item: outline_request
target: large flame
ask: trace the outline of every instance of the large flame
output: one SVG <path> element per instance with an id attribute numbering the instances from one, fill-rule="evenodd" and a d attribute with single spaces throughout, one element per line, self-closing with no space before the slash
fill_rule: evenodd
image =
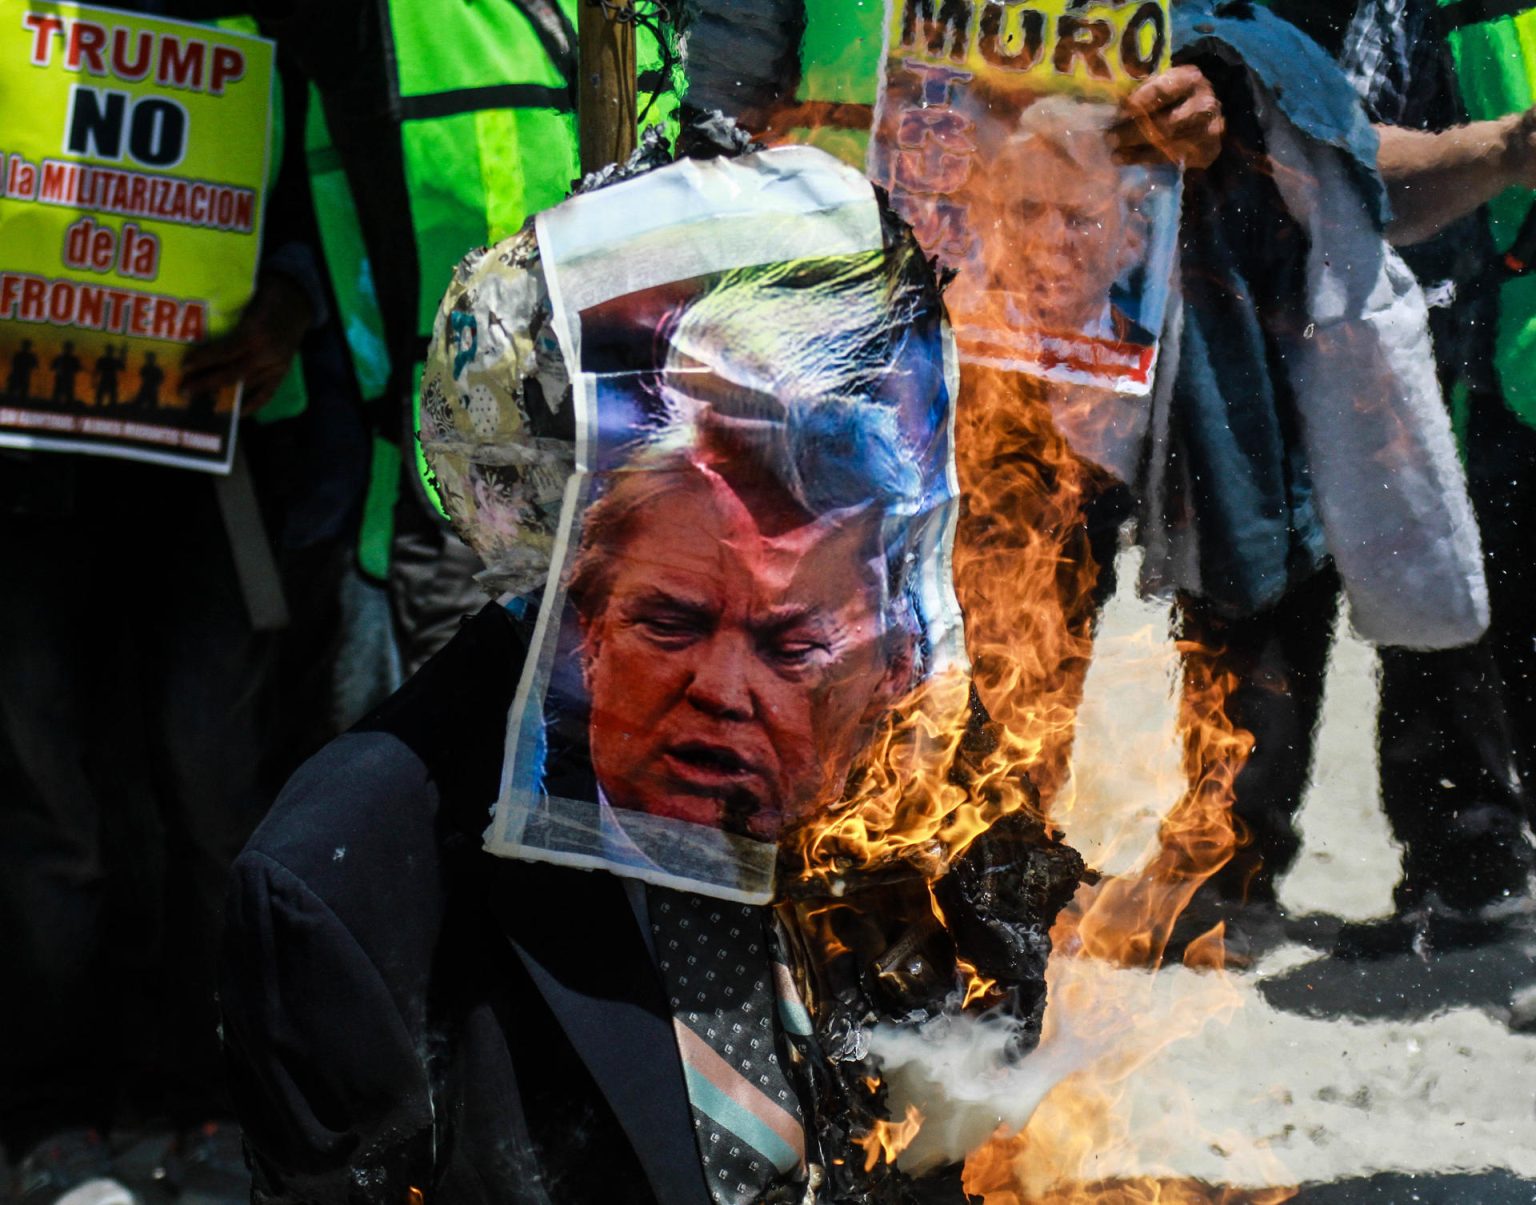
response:
<path id="1" fill-rule="evenodd" d="M 1230 818 L 1233 782 L 1252 746 L 1251 736 L 1230 724 L 1223 703 L 1236 681 L 1216 667 L 1211 650 L 1182 643 L 1183 683 L 1179 720 L 1187 787 L 1162 822 L 1156 852 L 1139 870 L 1085 889 L 1053 931 L 1054 954 L 1049 976 L 1051 999 L 1041 1051 L 1065 1045 L 1082 1051 L 1088 1065 L 1055 1086 L 1020 1132 L 998 1134 L 966 1159 L 965 1188 L 991 1205 L 1023 1205 L 1023 1201 L 1068 1205 L 1243 1202 L 1273 1205 L 1294 1195 L 1290 1189 L 1234 1190 L 1179 1179 L 1174 1166 L 1161 1175 L 1106 1180 L 1100 1168 L 1163 1166 L 1169 1152 L 1181 1148 L 1197 1125 L 1191 1108 L 1153 1124 L 1128 1116 L 1121 1106 L 1131 1076 L 1148 1071 L 1162 1051 L 1241 1006 L 1237 990 L 1223 972 L 1225 958 L 1220 927 L 1186 945 L 1183 966 L 1205 972 L 1177 981 L 1128 968 L 1156 968 L 1162 963 L 1170 932 L 1195 890 L 1230 858 L 1234 842 Z M 1236 1140 L 1225 1145 L 1245 1153 L 1233 1170 L 1251 1183 L 1284 1182 L 1280 1166 Z"/>
<path id="2" fill-rule="evenodd" d="M 935 876 L 999 818 L 1024 808 L 1040 812 L 1065 781 L 1076 711 L 1091 650 L 1092 591 L 1097 575 L 1081 519 L 1085 496 L 1096 471 L 1074 456 L 1052 423 L 1043 384 L 1000 370 L 965 366 L 957 409 L 956 454 L 962 506 L 954 557 L 956 591 L 964 613 L 972 674 L 946 673 L 918 687 L 880 732 L 865 774 L 846 803 L 804 834 L 804 857 L 810 873 L 829 875 L 903 858 L 929 866 Z M 970 705 L 973 684 L 992 722 L 980 724 Z"/>
<path id="3" fill-rule="evenodd" d="M 1205 971 L 1171 998 L 1150 972 L 1161 965 L 1175 923 L 1198 888 L 1231 858 L 1235 843 L 1231 814 L 1234 784 L 1253 742 L 1227 719 L 1226 701 L 1237 681 L 1220 667 L 1219 651 L 1181 641 L 1182 687 L 1178 719 L 1184 786 L 1162 821 L 1156 849 L 1140 868 L 1084 889 L 1053 931 L 1050 995 L 1040 1053 L 1065 1048 L 1079 1052 L 1085 1066 L 1056 1085 L 1018 1133 L 1000 1132 L 966 1158 L 965 1187 L 990 1205 L 1227 1201 L 1231 1192 L 1180 1181 L 1175 1170 L 1105 1183 L 1109 1153 L 1133 1151 L 1135 1168 L 1162 1168 L 1165 1153 L 1195 1123 L 1182 1118 L 1183 1133 L 1163 1135 L 1126 1119 L 1117 1107 L 1133 1074 L 1144 1071 L 1162 1049 L 1238 1006 L 1238 995 L 1222 973 L 1225 957 L 1219 928 L 1186 946 L 1184 965 Z M 978 689 L 992 717 L 1010 734 L 998 742 L 1039 787 L 1043 809 L 1061 819 L 1071 808 L 1069 769 L 1075 724 L 1092 647 L 1097 574 L 1083 513 L 1106 480 L 1067 445 L 1058 418 L 1080 425 L 1095 407 L 1092 391 L 966 366 L 959 409 L 957 456 L 966 510 L 957 536 L 956 575 Z M 1031 236 L 1051 226 L 1009 221 L 1006 173 L 997 173 L 994 196 L 978 178 L 979 212 L 997 215 L 970 278 L 986 282 L 980 297 L 999 299 L 992 311 L 969 298 L 968 325 L 984 330 L 1018 318 L 1029 274 L 1072 271 L 1102 279 L 1100 265 L 1065 263 L 1059 247 L 1033 246 Z M 1256 1183 L 1284 1183 L 1283 1170 L 1267 1166 L 1244 1169 Z M 1037 160 L 1039 171 L 1072 171 L 1072 165 L 1055 156 Z M 1284 1190 L 1240 1197 L 1272 1203 L 1292 1195 Z M 1034 285 L 1035 295 L 1050 295 L 1054 284 Z M 1138 801 L 1117 800 L 1124 816 Z"/>
<path id="4" fill-rule="evenodd" d="M 1083 513 L 1109 476 L 1074 454 L 1055 419 L 1071 410 L 1075 424 L 1094 411 L 1094 393 L 965 362 L 957 411 L 956 458 L 963 503 L 954 556 L 955 586 L 963 608 L 974 686 L 991 722 L 979 723 L 970 706 L 970 682 L 956 674 L 922 685 L 883 730 L 869 768 L 845 803 L 803 839 L 806 873 L 828 879 L 897 860 L 920 865 L 934 878 L 998 818 L 1024 808 L 1057 822 L 1071 814 L 1073 734 L 1093 645 L 1098 569 L 1091 552 Z M 1161 826 L 1157 849 L 1139 870 L 1086 887 L 1055 929 L 1045 1033 L 1037 1056 L 1071 1047 L 1064 1065 L 1082 1068 L 1059 1082 L 1016 1134 L 1001 1128 L 965 1161 L 965 1187 L 991 1205 L 1117 1205 L 1244 1201 L 1272 1205 L 1293 1195 L 1289 1190 L 1220 1190 L 1181 1179 L 1175 1169 L 1139 1178 L 1105 1177 L 1105 1152 L 1134 1149 L 1137 1168 L 1161 1168 L 1162 1135 L 1127 1122 L 1116 1109 L 1128 1079 L 1166 1046 L 1239 1006 L 1237 992 L 1222 973 L 1224 950 L 1219 928 L 1186 946 L 1183 962 L 1200 971 L 1175 998 L 1158 992 L 1160 966 L 1175 922 L 1199 886 L 1230 859 L 1235 843 L 1231 819 L 1232 785 L 1253 743 L 1227 719 L 1225 703 L 1235 681 L 1220 669 L 1216 651 L 1184 642 L 1180 728 L 1183 784 Z M 1005 215 L 978 239 L 978 259 L 962 271 L 959 287 L 970 287 L 966 325 L 972 336 L 1018 323 L 1020 298 L 1042 289 L 1028 273 L 1083 271 L 1085 264 L 1064 265 L 1060 247 L 1035 246 L 1025 228 L 1004 229 Z M 922 1115 L 910 1109 L 902 1120 L 882 1123 L 863 1142 L 869 1161 L 892 1161 L 916 1138 Z M 1009 174 L 994 171 L 991 198 L 974 172 L 967 186 L 972 213 L 1007 214 Z M 985 996 L 990 986 L 962 961 L 960 990 L 966 1005 Z M 1251 1183 L 1285 1183 L 1284 1170 L 1270 1165 L 1247 1168 Z M 1071 171 L 1072 164 L 1055 157 L 1039 161 L 1040 171 Z"/>

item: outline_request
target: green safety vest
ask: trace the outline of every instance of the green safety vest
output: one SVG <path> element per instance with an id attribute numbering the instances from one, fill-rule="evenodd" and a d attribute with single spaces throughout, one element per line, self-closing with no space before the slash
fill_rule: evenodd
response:
<path id="1" fill-rule="evenodd" d="M 420 271 L 412 365 L 393 365 L 349 179 L 327 131 L 318 96 L 311 96 L 306 144 L 314 202 L 326 262 L 362 397 L 370 400 L 384 395 L 393 368 L 410 371 L 414 457 L 427 495 L 440 509 L 415 432 L 419 424 L 419 386 L 426 345 L 453 268 L 466 253 L 514 234 L 529 216 L 564 199 L 579 172 L 574 81 L 560 61 L 559 41 L 511 0 L 395 0 L 387 6 L 399 125 L 409 206 L 409 234 Z M 393 513 L 400 478 L 398 445 L 379 436 L 359 549 L 360 566 L 377 578 L 386 574 Z M 548 5 L 549 19 L 560 22 L 574 61 L 578 0 L 557 0 Z M 641 74 L 662 64 L 661 48 L 641 29 L 637 50 Z M 645 122 L 676 126 L 676 95 L 653 107 Z"/>
<path id="2" fill-rule="evenodd" d="M 787 133 L 791 141 L 817 146 L 863 171 L 866 163 L 873 111 L 878 94 L 884 37 L 884 0 L 826 0 L 805 4 L 805 25 L 800 41 L 800 78 L 793 100 L 803 111 L 806 123 Z"/>
<path id="3" fill-rule="evenodd" d="M 1493 119 L 1530 108 L 1536 101 L 1536 3 L 1526 0 L 1440 0 L 1438 15 L 1453 54 L 1463 103 L 1471 120 Z M 1502 284 L 1495 364 L 1506 403 L 1523 421 L 1536 426 L 1536 277 L 1536 273 L 1511 278 Z M 1533 193 L 1525 189 L 1510 189 L 1488 205 L 1493 235 L 1500 251 L 1508 250 L 1533 203 Z"/>
<path id="4" fill-rule="evenodd" d="M 528 215 L 562 201 L 578 171 L 574 87 L 522 9 L 506 0 L 396 0 L 388 5 L 402 118 L 401 135 L 420 275 L 416 333 L 421 341 L 411 377 L 411 438 L 417 469 L 430 501 L 442 511 L 417 434 L 420 421 L 420 387 L 426 344 L 454 265 L 470 250 L 515 234 Z M 574 56 L 577 0 L 559 0 Z"/>
<path id="5" fill-rule="evenodd" d="M 417 334 L 427 339 L 454 265 L 470 250 L 514 234 L 529 214 L 563 200 L 577 171 L 573 80 L 568 80 L 539 29 L 516 4 L 504 0 L 397 0 L 389 5 L 411 222 L 421 274 Z M 576 0 L 561 0 L 560 8 L 574 55 Z"/>

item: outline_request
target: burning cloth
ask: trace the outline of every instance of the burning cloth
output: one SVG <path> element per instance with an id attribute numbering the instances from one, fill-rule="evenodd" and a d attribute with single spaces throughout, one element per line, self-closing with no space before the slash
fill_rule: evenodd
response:
<path id="1" fill-rule="evenodd" d="M 534 644 L 509 720 L 502 789 L 486 844 L 493 853 L 595 869 L 748 904 L 773 898 L 780 835 L 838 800 L 880 718 L 919 682 L 961 665 L 964 653 L 948 562 L 956 505 L 951 437 L 953 351 L 933 274 L 908 234 L 888 239 L 873 190 L 857 172 L 810 148 L 783 148 L 734 159 L 684 161 L 581 196 L 537 218 L 536 231 L 464 262 L 445 300 L 424 386 L 423 442 L 467 537 L 513 589 L 527 589 L 548 565 Z M 564 425 L 575 442 L 543 435 Z"/>

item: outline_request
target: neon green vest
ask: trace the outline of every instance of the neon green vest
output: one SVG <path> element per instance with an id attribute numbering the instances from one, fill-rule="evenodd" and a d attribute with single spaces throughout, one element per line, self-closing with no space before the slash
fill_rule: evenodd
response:
<path id="1" fill-rule="evenodd" d="M 576 133 L 570 86 L 531 21 L 517 5 L 501 0 L 398 0 L 388 6 L 409 216 L 420 282 L 415 304 L 417 335 L 425 342 L 454 265 L 467 251 L 515 232 L 529 212 L 560 201 L 576 172 Z M 370 401 L 384 397 L 391 375 L 390 351 L 352 189 L 327 129 L 319 94 L 312 92 L 308 109 L 306 151 L 315 211 L 328 272 L 361 397 Z M 377 435 L 358 551 L 361 569 L 379 579 L 387 574 L 393 510 L 399 487 L 400 448 L 392 441 Z M 577 0 L 560 0 L 573 32 Z M 411 378 L 414 417 L 420 364 Z"/>
<path id="2" fill-rule="evenodd" d="M 389 6 L 402 118 L 401 135 L 421 279 L 417 333 L 429 337 L 438 305 L 455 265 L 467 251 L 513 234 L 529 214 L 562 200 L 577 172 L 575 119 L 570 84 L 548 53 L 534 26 L 517 5 L 501 0 L 397 0 Z M 577 0 L 561 0 L 561 7 L 574 31 Z"/>
<path id="3" fill-rule="evenodd" d="M 884 6 L 859 0 L 825 0 L 805 5 L 806 23 L 800 46 L 801 78 L 795 94 L 795 103 L 805 107 L 806 124 L 790 133 L 792 140 L 817 146 L 864 171 L 870 134 L 869 121 L 877 99 L 884 34 Z M 819 113 L 819 105 L 832 107 Z"/>
<path id="4" fill-rule="evenodd" d="M 578 172 L 576 125 L 571 84 L 548 53 L 531 21 L 514 3 L 455 0 L 397 0 L 389 5 L 402 117 L 401 135 L 421 281 L 417 314 L 417 334 L 425 341 L 431 334 L 438 305 L 455 265 L 466 252 L 514 234 L 529 214 L 560 202 Z M 417 438 L 422 361 L 418 358 L 411 381 L 414 456 L 429 497 L 441 509 Z M 574 32 L 578 0 L 561 0 L 561 8 Z"/>
<path id="5" fill-rule="evenodd" d="M 574 88 L 548 54 L 531 21 L 507 0 L 395 0 L 390 11 L 403 116 L 402 137 L 422 281 L 417 329 L 423 340 L 431 336 L 437 308 L 454 266 L 467 252 L 515 234 L 528 216 L 563 201 L 579 171 Z M 417 467 L 431 501 L 443 512 L 419 442 L 419 393 L 423 362 L 418 358 L 412 380 L 413 444 Z M 642 74 L 661 65 L 660 48 L 642 25 L 637 31 L 637 71 Z M 675 94 L 670 105 L 652 109 L 645 120 L 675 125 Z M 557 0 L 571 30 L 573 50 L 579 0 Z"/>
<path id="6" fill-rule="evenodd" d="M 467 252 L 513 234 L 529 215 L 563 200 L 578 172 L 574 82 L 566 79 L 547 39 L 518 5 L 507 0 L 395 0 L 388 8 L 410 215 L 409 225 L 420 270 L 415 329 L 422 343 L 411 381 L 414 428 L 419 422 L 420 358 L 454 266 Z M 389 351 L 350 185 L 326 128 L 318 97 L 312 95 L 306 139 L 312 189 L 326 260 L 362 397 L 370 400 L 383 394 L 390 377 Z M 359 548 L 361 567 L 378 577 L 386 573 L 392 511 L 398 487 L 399 448 L 382 438 L 376 441 L 372 481 Z M 638 40 L 638 65 L 642 75 L 662 65 L 661 49 L 642 27 Z M 655 105 L 644 121 L 675 127 L 676 94 Z M 573 50 L 579 0 L 557 0 Z M 430 498 L 437 502 L 413 431 L 413 454 Z"/>
<path id="7" fill-rule="evenodd" d="M 417 332 L 427 338 L 453 268 L 466 253 L 514 234 L 529 215 L 563 201 L 579 171 L 573 80 L 567 80 L 533 22 L 510 0 L 396 0 L 389 7 L 402 119 L 401 131 L 415 238 L 422 275 Z M 659 65 L 662 56 L 643 26 L 637 33 L 638 68 L 642 75 Z M 579 0 L 557 0 L 568 23 L 573 56 Z M 651 111 L 647 124 L 671 119 L 675 103 Z"/>
<path id="8" fill-rule="evenodd" d="M 1536 3 L 1513 0 L 1440 0 L 1439 15 L 1447 32 L 1467 113 L 1472 120 L 1492 119 L 1529 108 L 1536 100 Z M 1528 424 L 1536 425 L 1536 273 L 1509 279 L 1501 288 L 1496 363 L 1504 396 L 1510 408 Z M 1532 204 L 1532 192 L 1513 188 L 1491 201 L 1489 208 L 1494 238 L 1501 251 L 1509 248 Z"/>

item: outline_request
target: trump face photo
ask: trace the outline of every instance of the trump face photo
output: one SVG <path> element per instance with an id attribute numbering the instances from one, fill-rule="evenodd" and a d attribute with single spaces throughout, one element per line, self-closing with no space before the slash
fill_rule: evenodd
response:
<path id="1" fill-rule="evenodd" d="M 768 839 L 837 792 L 872 725 L 911 682 L 913 633 L 891 602 L 879 514 L 871 503 L 813 515 L 738 447 L 703 425 L 701 446 L 661 457 L 648 471 L 627 471 L 591 512 L 569 593 L 582 625 L 580 655 L 590 707 L 589 750 L 597 785 L 609 804 Z"/>
<path id="2" fill-rule="evenodd" d="M 951 647 L 932 633 L 958 631 L 942 553 L 953 511 L 942 313 L 931 274 L 910 240 L 900 249 L 744 268 L 625 295 L 581 313 L 581 363 L 593 382 L 586 472 L 572 501 L 556 593 L 545 598 L 540 670 L 514 721 L 510 751 L 531 819 L 519 847 L 671 883 L 678 860 L 717 883 L 745 844 L 769 860 L 781 833 L 840 800 L 879 723 Z"/>

